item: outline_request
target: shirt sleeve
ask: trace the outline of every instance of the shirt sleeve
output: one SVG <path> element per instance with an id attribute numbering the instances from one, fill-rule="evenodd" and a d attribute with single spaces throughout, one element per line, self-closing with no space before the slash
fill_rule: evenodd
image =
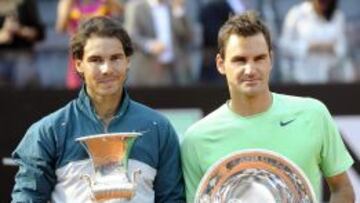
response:
<path id="1" fill-rule="evenodd" d="M 321 108 L 322 112 L 322 116 L 323 140 L 321 152 L 321 158 L 320 167 L 325 177 L 329 177 L 334 176 L 343 172 L 350 168 L 353 163 L 353 160 L 346 148 L 344 144 L 340 134 L 329 112 L 323 103 Z"/>
<path id="2" fill-rule="evenodd" d="M 15 177 L 15 184 L 12 193 L 12 202 L 48 202 L 50 199 L 51 193 L 56 182 L 56 176 L 55 174 L 53 157 L 55 153 L 55 148 L 53 143 L 50 138 L 49 133 L 43 133 L 38 124 L 30 128 L 15 150 L 12 154 L 12 157 L 20 167 Z"/>
<path id="3" fill-rule="evenodd" d="M 184 189 L 184 184 L 181 165 L 180 148 L 177 134 L 169 122 L 163 132 L 162 140 L 160 140 L 160 150 L 158 167 L 158 171 L 154 182 L 155 198 L 155 202 L 160 203 L 167 202 L 165 203 L 185 202 Z"/>
<path id="4" fill-rule="evenodd" d="M 195 199 L 196 192 L 202 178 L 203 174 L 202 170 L 201 169 L 199 159 L 196 152 L 196 147 L 197 143 L 192 139 L 191 133 L 186 133 L 183 141 L 181 147 L 182 163 L 184 175 L 186 196 L 187 203 L 193 203 Z"/>

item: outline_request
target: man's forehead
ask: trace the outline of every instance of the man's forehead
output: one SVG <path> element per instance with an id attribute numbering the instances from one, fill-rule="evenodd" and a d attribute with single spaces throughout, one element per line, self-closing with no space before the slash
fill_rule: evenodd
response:
<path id="1" fill-rule="evenodd" d="M 237 48 L 244 47 L 248 47 L 261 48 L 266 47 L 267 49 L 267 44 L 265 38 L 260 34 L 255 34 L 257 35 L 247 36 L 233 35 L 229 36 L 228 41 L 227 39 L 226 47 L 230 47 L 234 48 L 239 47 Z"/>
<path id="2" fill-rule="evenodd" d="M 255 52 L 263 52 L 266 54 L 268 54 L 270 50 L 269 51 L 268 45 L 265 38 L 262 34 L 257 34 L 249 36 L 244 36 L 233 34 L 234 35 L 230 35 L 226 42 L 224 49 L 224 52 L 242 52 L 246 53 Z"/>
<path id="3" fill-rule="evenodd" d="M 100 43 L 104 43 L 108 41 L 111 41 L 113 43 L 117 43 L 122 44 L 122 42 L 118 37 L 114 36 L 104 36 L 93 34 L 90 35 L 90 36 L 85 39 L 84 43 L 84 47 L 91 43 L 95 43 L 93 42 Z"/>
<path id="4" fill-rule="evenodd" d="M 106 54 L 119 53 L 124 53 L 123 47 L 121 41 L 115 37 L 92 37 L 87 40 L 85 45 L 84 48 L 84 53 L 97 53 L 101 54 L 102 53 Z"/>
<path id="5" fill-rule="evenodd" d="M 265 36 L 261 33 L 258 33 L 251 35 L 246 36 L 234 33 L 230 35 L 229 36 L 226 44 L 229 44 L 229 42 L 246 42 L 251 41 L 251 42 L 255 41 L 267 43 L 266 42 Z"/>

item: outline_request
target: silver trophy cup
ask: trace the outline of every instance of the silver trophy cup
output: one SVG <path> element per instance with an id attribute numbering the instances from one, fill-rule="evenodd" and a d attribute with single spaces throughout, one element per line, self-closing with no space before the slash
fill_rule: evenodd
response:
<path id="1" fill-rule="evenodd" d="M 102 201 L 118 199 L 129 200 L 134 196 L 135 192 L 137 177 L 141 170 L 135 171 L 130 175 L 128 173 L 128 156 L 132 146 L 136 138 L 141 135 L 140 133 L 126 132 L 122 133 L 101 134 L 77 138 L 76 140 L 81 142 L 86 149 L 91 159 L 94 172 L 94 176 L 84 174 L 80 177 L 84 178 L 88 181 L 91 191 L 91 198 L 96 201 Z"/>

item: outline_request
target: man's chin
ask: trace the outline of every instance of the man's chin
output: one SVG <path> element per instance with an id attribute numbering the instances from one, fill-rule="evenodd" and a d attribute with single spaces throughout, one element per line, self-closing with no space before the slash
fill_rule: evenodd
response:
<path id="1" fill-rule="evenodd" d="M 102 87 L 104 88 L 100 88 L 98 91 L 99 94 L 104 96 L 108 96 L 113 95 L 119 93 L 120 93 L 120 88 L 116 87 Z"/>
<path id="2" fill-rule="evenodd" d="M 256 96 L 261 92 L 259 89 L 259 87 L 255 86 L 247 86 L 245 87 L 241 87 L 237 90 L 240 92 L 244 95 L 251 97 Z"/>

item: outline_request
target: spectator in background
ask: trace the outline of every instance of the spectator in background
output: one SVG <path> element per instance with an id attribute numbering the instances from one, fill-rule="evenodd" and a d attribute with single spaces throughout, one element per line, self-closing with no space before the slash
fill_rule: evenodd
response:
<path id="1" fill-rule="evenodd" d="M 56 26 L 56 30 L 62 33 L 67 32 L 71 36 L 77 28 L 79 22 L 84 20 L 90 17 L 97 16 L 113 16 L 120 17 L 123 12 L 123 7 L 119 0 L 59 0 L 58 6 L 58 10 Z M 78 89 L 81 85 L 81 80 L 76 73 L 71 57 L 69 57 L 69 62 L 66 79 L 66 85 L 68 89 Z"/>
<path id="2" fill-rule="evenodd" d="M 10 85 L 19 88 L 23 88 L 35 85 L 38 83 L 37 78 L 38 75 L 36 67 L 34 65 L 33 48 L 36 43 L 44 38 L 44 29 L 38 13 L 36 2 L 35 0 L 0 0 L 0 86 L 5 86 Z"/>
<path id="3" fill-rule="evenodd" d="M 191 81 L 191 70 L 187 49 L 192 37 L 189 21 L 185 17 L 185 0 L 174 0 L 170 1 L 162 0 L 140 0 L 138 1 L 129 1 L 125 10 L 125 25 L 129 33 L 133 40 L 138 52 L 134 54 L 131 64 L 132 78 L 129 78 L 130 85 L 151 86 L 178 84 L 182 85 L 187 84 Z"/>
<path id="4" fill-rule="evenodd" d="M 280 46 L 282 50 L 282 58 L 281 62 L 283 79 L 286 81 L 291 81 L 303 84 L 316 83 L 326 83 L 333 80 L 351 80 L 351 72 L 352 68 L 350 63 L 346 58 L 345 19 L 342 12 L 337 8 L 337 0 L 313 0 L 304 2 L 291 8 L 286 17 L 280 41 Z M 333 76 L 337 78 L 330 77 L 333 71 L 337 73 Z"/>

